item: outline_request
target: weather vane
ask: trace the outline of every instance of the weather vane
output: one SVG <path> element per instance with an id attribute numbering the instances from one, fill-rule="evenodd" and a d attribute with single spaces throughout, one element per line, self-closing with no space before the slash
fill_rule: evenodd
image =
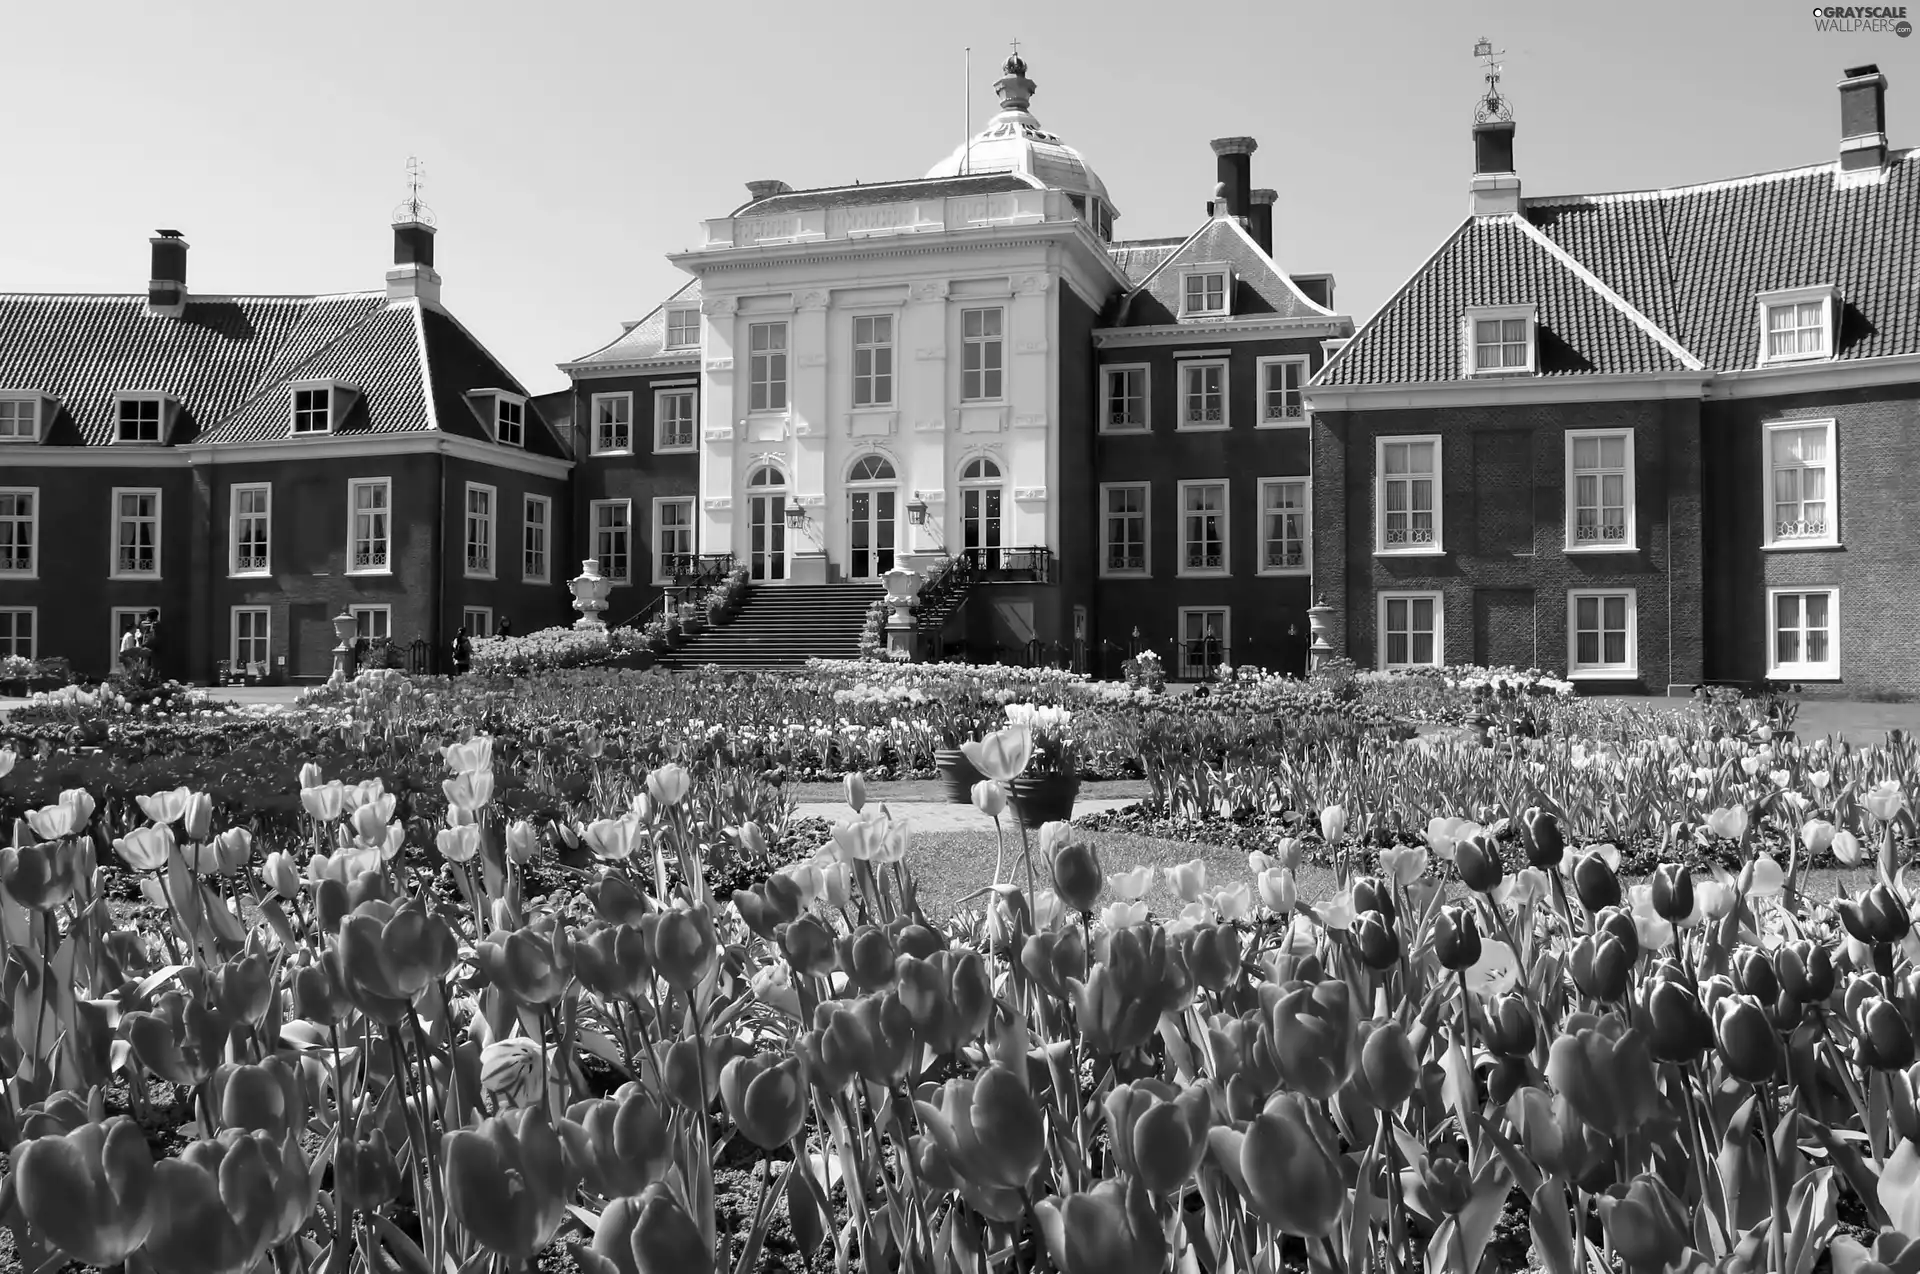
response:
<path id="1" fill-rule="evenodd" d="M 1483 60 L 1485 67 L 1486 93 L 1476 105 L 1475 123 L 1511 120 L 1511 104 L 1502 94 L 1499 87 L 1502 64 L 1495 59 L 1505 56 L 1505 51 L 1494 51 L 1491 41 L 1482 36 L 1474 46 L 1474 56 Z"/>
<path id="2" fill-rule="evenodd" d="M 425 174 L 425 165 L 418 157 L 410 156 L 406 164 L 408 179 L 408 198 L 396 208 L 393 219 L 397 222 L 417 222 L 429 226 L 435 223 L 434 215 L 429 207 L 421 200 L 420 193 Z"/>

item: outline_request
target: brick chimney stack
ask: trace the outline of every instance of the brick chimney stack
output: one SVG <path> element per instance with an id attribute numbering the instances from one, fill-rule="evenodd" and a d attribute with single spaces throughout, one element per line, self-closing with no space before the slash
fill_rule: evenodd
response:
<path id="1" fill-rule="evenodd" d="M 751 201 L 757 202 L 779 194 L 790 193 L 792 189 L 788 183 L 775 179 L 764 179 L 746 182 Z"/>
<path id="2" fill-rule="evenodd" d="M 434 305 L 440 304 L 441 277 L 434 267 L 434 244 L 436 229 L 423 206 L 403 205 L 392 226 L 394 234 L 394 267 L 385 274 L 389 301 L 415 299 Z"/>
<path id="3" fill-rule="evenodd" d="M 1475 170 L 1470 189 L 1472 215 L 1485 216 L 1517 213 L 1520 203 L 1521 183 L 1515 171 L 1514 152 L 1515 124 L 1509 119 L 1495 119 L 1476 123 L 1473 127 Z"/>
<path id="4" fill-rule="evenodd" d="M 148 311 L 156 316 L 179 317 L 183 314 L 188 296 L 186 281 L 187 254 L 190 246 L 178 230 L 159 229 L 151 239 L 151 265 L 148 292 Z"/>
<path id="5" fill-rule="evenodd" d="M 1888 152 L 1888 143 L 1885 131 L 1885 100 L 1886 78 L 1873 63 L 1844 70 L 1839 86 L 1841 116 L 1840 169 L 1845 172 L 1878 169 L 1885 165 Z"/>
<path id="6" fill-rule="evenodd" d="M 1210 145 L 1217 157 L 1217 180 L 1225 189 L 1226 214 L 1244 220 L 1249 217 L 1251 184 L 1250 159 L 1258 144 L 1253 137 L 1229 137 L 1211 140 Z"/>
<path id="7" fill-rule="evenodd" d="M 1250 191 L 1250 233 L 1263 252 L 1271 258 L 1273 251 L 1273 217 L 1274 205 L 1277 199 L 1277 191 L 1269 188 L 1257 188 Z"/>

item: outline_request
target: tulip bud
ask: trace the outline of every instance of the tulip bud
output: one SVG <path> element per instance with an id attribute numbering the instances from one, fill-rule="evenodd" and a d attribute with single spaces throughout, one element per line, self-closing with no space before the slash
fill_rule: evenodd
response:
<path id="1" fill-rule="evenodd" d="M 538 850 L 538 833 L 529 821 L 522 819 L 511 822 L 506 831 L 506 849 L 509 857 L 514 863 L 523 865 L 532 860 Z"/>
<path id="2" fill-rule="evenodd" d="M 1652 906 L 1661 918 L 1675 925 L 1683 925 L 1692 918 L 1694 910 L 1694 893 L 1692 877 L 1688 868 L 1682 864 L 1663 863 L 1656 868 L 1650 880 Z"/>
<path id="3" fill-rule="evenodd" d="M 1360 1076 L 1365 1079 L 1365 1096 L 1369 1102 L 1382 1111 L 1396 1110 L 1417 1087 L 1420 1076 L 1419 1062 L 1404 1028 L 1394 1019 L 1361 1024 Z"/>
<path id="4" fill-rule="evenodd" d="M 1216 993 L 1222 991 L 1233 982 L 1240 970 L 1239 933 L 1231 924 L 1217 924 L 1198 927 L 1188 932 L 1183 938 L 1187 969 L 1196 983 Z"/>
<path id="5" fill-rule="evenodd" d="M 679 990 L 690 991 L 701 983 L 713 968 L 717 957 L 718 943 L 706 906 L 700 906 L 685 911 L 677 910 L 660 913 L 657 925 L 652 932 L 652 963 L 661 976 Z"/>
<path id="6" fill-rule="evenodd" d="M 981 812 L 991 818 L 998 819 L 1005 810 L 1007 803 L 1007 792 L 1005 787 L 995 780 L 983 779 L 972 786 L 971 799 L 974 806 Z"/>
<path id="7" fill-rule="evenodd" d="M 1433 949 L 1443 969 L 1457 972 L 1470 968 L 1480 960 L 1482 945 L 1476 922 L 1471 912 L 1459 906 L 1449 906 L 1442 909 L 1435 918 L 1433 928 Z"/>
<path id="8" fill-rule="evenodd" d="M 807 1095 L 798 1057 L 762 1053 L 749 1058 L 738 1058 L 728 1063 L 719 1080 L 722 1099 L 737 1128 L 753 1143 L 767 1150 L 777 1149 L 792 1141 L 803 1127 L 807 1111 Z"/>
<path id="9" fill-rule="evenodd" d="M 666 1186 L 655 1181 L 630 1205 L 634 1212 L 629 1244 L 636 1274 L 678 1274 L 682 1271 L 705 1271 L 713 1269 L 713 1256 L 707 1249 L 699 1227 Z"/>
<path id="10" fill-rule="evenodd" d="M 1504 880 L 1504 864 L 1498 848 L 1483 832 L 1456 843 L 1454 861 L 1461 880 L 1470 890 L 1490 895 Z"/>
<path id="11" fill-rule="evenodd" d="M 19 1205 L 31 1227 L 69 1258 L 99 1267 L 118 1266 L 144 1244 L 155 1221 L 158 1202 L 154 1166 L 145 1137 L 131 1119 L 121 1116 L 110 1121 L 85 1123 L 64 1136 L 40 1136 L 13 1149 L 11 1187 L 17 1191 Z"/>
<path id="12" fill-rule="evenodd" d="M 1622 895 L 1619 879 L 1609 864 L 1598 853 L 1586 852 L 1579 855 L 1574 859 L 1571 873 L 1576 892 L 1583 906 L 1590 912 L 1620 905 Z"/>
<path id="13" fill-rule="evenodd" d="M 1391 884 L 1378 877 L 1366 876 L 1355 879 L 1351 888 L 1352 909 L 1357 913 L 1376 913 L 1391 923 L 1397 915 Z"/>
<path id="14" fill-rule="evenodd" d="M 1534 866 L 1549 870 L 1558 866 L 1565 854 L 1565 839 L 1558 822 L 1552 814 L 1533 807 L 1525 812 L 1522 822 L 1527 831 L 1529 861 Z"/>
<path id="15" fill-rule="evenodd" d="M 1858 1026 L 1856 1053 L 1861 1065 L 1875 1070 L 1897 1070 L 1912 1064 L 1915 1056 L 1915 1042 L 1909 1026 L 1897 1007 L 1889 1000 L 1876 996 L 1869 996 L 1862 1002 L 1856 1015 Z"/>
<path id="16" fill-rule="evenodd" d="M 866 802 L 866 789 L 863 776 L 857 772 L 847 774 L 844 780 L 848 805 L 857 813 L 862 810 Z"/>
<path id="17" fill-rule="evenodd" d="M 1692 1242 L 1693 1224 L 1686 1210 L 1659 1178 L 1650 1173 L 1639 1176 L 1626 1186 L 1616 1185 L 1600 1198 L 1599 1205 L 1608 1240 L 1630 1270 L 1664 1270 L 1680 1262 Z"/>
<path id="18" fill-rule="evenodd" d="M 1850 867 L 1856 866 L 1865 858 L 1865 850 L 1857 836 L 1849 830 L 1842 829 L 1835 832 L 1830 843 L 1830 848 L 1836 860 L 1843 865 Z"/>
<path id="19" fill-rule="evenodd" d="M 1874 885 L 1859 899 L 1842 899 L 1833 905 L 1848 932 L 1858 940 L 1869 945 L 1899 942 L 1911 928 L 1910 920 L 1899 899 L 1882 881 Z"/>
<path id="20" fill-rule="evenodd" d="M 1340 841 L 1344 835 L 1348 824 L 1348 814 L 1343 806 L 1333 805 L 1322 809 L 1319 819 L 1323 840 L 1330 844 Z"/>
<path id="21" fill-rule="evenodd" d="M 302 884 L 299 872 L 291 856 L 281 851 L 275 851 L 267 856 L 262 869 L 263 878 L 274 892 L 289 900 L 298 900 L 302 891 Z"/>
<path id="22" fill-rule="evenodd" d="M 1483 1038 L 1491 1052 L 1502 1057 L 1525 1057 L 1533 1054 L 1537 1041 L 1537 1027 L 1531 1008 L 1525 998 L 1512 992 L 1496 997 L 1487 1007 Z"/>
<path id="23" fill-rule="evenodd" d="M 1472 1178 L 1468 1166 L 1458 1159 L 1449 1157 L 1434 1157 L 1424 1161 L 1415 1167 L 1415 1177 L 1431 1203 L 1434 1212 L 1441 1216 L 1456 1216 L 1465 1210 L 1472 1194 Z"/>
<path id="24" fill-rule="evenodd" d="M 1773 963 L 1765 952 L 1753 947 L 1744 947 L 1735 952 L 1731 962 L 1733 977 L 1739 990 L 1764 1005 L 1771 1005 L 1779 998 L 1780 986 Z"/>
<path id="25" fill-rule="evenodd" d="M 1348 1194 L 1337 1160 L 1328 1148 L 1334 1139 L 1295 1093 L 1276 1094 L 1249 1126 L 1240 1147 L 1240 1168 L 1253 1208 L 1282 1232 L 1309 1238 L 1325 1236 L 1334 1229 Z"/>
<path id="26" fill-rule="evenodd" d="M 1364 962 L 1371 968 L 1381 971 L 1394 967 L 1400 957 L 1400 946 L 1398 934 L 1390 921 L 1378 912 L 1368 911 L 1355 917 L 1350 933 Z"/>
<path id="27" fill-rule="evenodd" d="M 1358 1062 L 1358 1035 L 1350 988 L 1345 981 L 1330 980 L 1311 986 L 1299 982 L 1283 989 L 1274 1003 L 1264 1037 L 1272 1049 L 1281 1074 L 1290 1087 L 1316 1100 L 1330 1101 L 1352 1074 Z"/>
<path id="28" fill-rule="evenodd" d="M 1785 944 L 1775 956 L 1775 967 L 1782 990 L 1804 1005 L 1823 1003 L 1832 995 L 1835 983 L 1834 967 L 1828 949 L 1805 939 Z"/>
<path id="29" fill-rule="evenodd" d="M 1061 900 L 1073 911 L 1090 912 L 1105 884 L 1097 851 L 1091 842 L 1077 838 L 1069 830 L 1067 839 L 1055 847 L 1050 866 L 1054 888 Z"/>
<path id="30" fill-rule="evenodd" d="M 210 831 L 212 808 L 210 797 L 204 793 L 191 793 L 184 804 L 183 817 L 184 829 L 189 840 L 199 842 L 207 841 Z"/>
<path id="31" fill-rule="evenodd" d="M 1784 1067 L 1784 1053 L 1780 1040 L 1759 1001 L 1750 995 L 1734 995 L 1722 998 L 1714 1007 L 1714 1025 L 1717 1048 L 1728 1072 L 1736 1078 L 1755 1084 L 1775 1079 Z"/>
<path id="32" fill-rule="evenodd" d="M 1598 931 L 1584 936 L 1575 944 L 1570 959 L 1570 968 L 1574 981 L 1582 993 L 1593 999 L 1605 1002 L 1619 1000 L 1626 992 L 1636 954 L 1619 941 L 1612 933 Z"/>

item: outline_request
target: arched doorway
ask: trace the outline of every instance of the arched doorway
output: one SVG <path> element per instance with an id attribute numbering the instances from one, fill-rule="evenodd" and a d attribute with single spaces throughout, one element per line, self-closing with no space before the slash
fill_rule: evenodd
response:
<path id="1" fill-rule="evenodd" d="M 785 474 L 774 464 L 760 464 L 750 472 L 747 483 L 750 520 L 750 576 L 753 581 L 781 581 L 787 578 L 786 524 L 787 482 Z"/>
<path id="2" fill-rule="evenodd" d="M 982 456 L 969 461 L 963 466 L 960 476 L 962 503 L 962 547 L 975 570 L 998 570 L 1001 564 L 1003 485 L 1001 469 L 993 459 Z"/>
<path id="3" fill-rule="evenodd" d="M 857 460 L 849 470 L 848 481 L 849 553 L 849 577 L 857 579 L 878 579 L 894 568 L 897 531 L 897 474 L 892 463 L 881 455 L 867 455 Z"/>

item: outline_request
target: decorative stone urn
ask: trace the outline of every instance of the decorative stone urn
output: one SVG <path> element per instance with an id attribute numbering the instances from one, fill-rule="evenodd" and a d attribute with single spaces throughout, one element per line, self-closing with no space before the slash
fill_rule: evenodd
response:
<path id="1" fill-rule="evenodd" d="M 886 600 L 891 610 L 887 624 L 888 647 L 890 651 L 903 651 L 909 659 L 913 656 L 915 644 L 914 635 L 916 621 L 909 609 L 926 582 L 925 577 L 908 568 L 897 566 L 882 577 L 886 590 Z"/>
<path id="2" fill-rule="evenodd" d="M 1316 599 L 1316 604 L 1307 610 L 1312 640 L 1309 649 L 1309 669 L 1318 669 L 1326 659 L 1334 653 L 1328 640 L 1329 624 L 1335 612 L 1323 595 Z"/>
<path id="3" fill-rule="evenodd" d="M 354 647 L 356 639 L 357 622 L 355 616 L 344 607 L 330 622 L 338 642 L 332 652 L 334 657 L 333 680 L 342 682 L 354 677 Z"/>
<path id="4" fill-rule="evenodd" d="M 573 627 L 578 630 L 598 629 L 606 627 L 601 613 L 607 609 L 606 598 L 612 586 L 612 581 L 600 575 L 598 559 L 591 558 L 583 560 L 581 574 L 567 582 L 573 597 L 572 607 L 581 613 Z"/>

